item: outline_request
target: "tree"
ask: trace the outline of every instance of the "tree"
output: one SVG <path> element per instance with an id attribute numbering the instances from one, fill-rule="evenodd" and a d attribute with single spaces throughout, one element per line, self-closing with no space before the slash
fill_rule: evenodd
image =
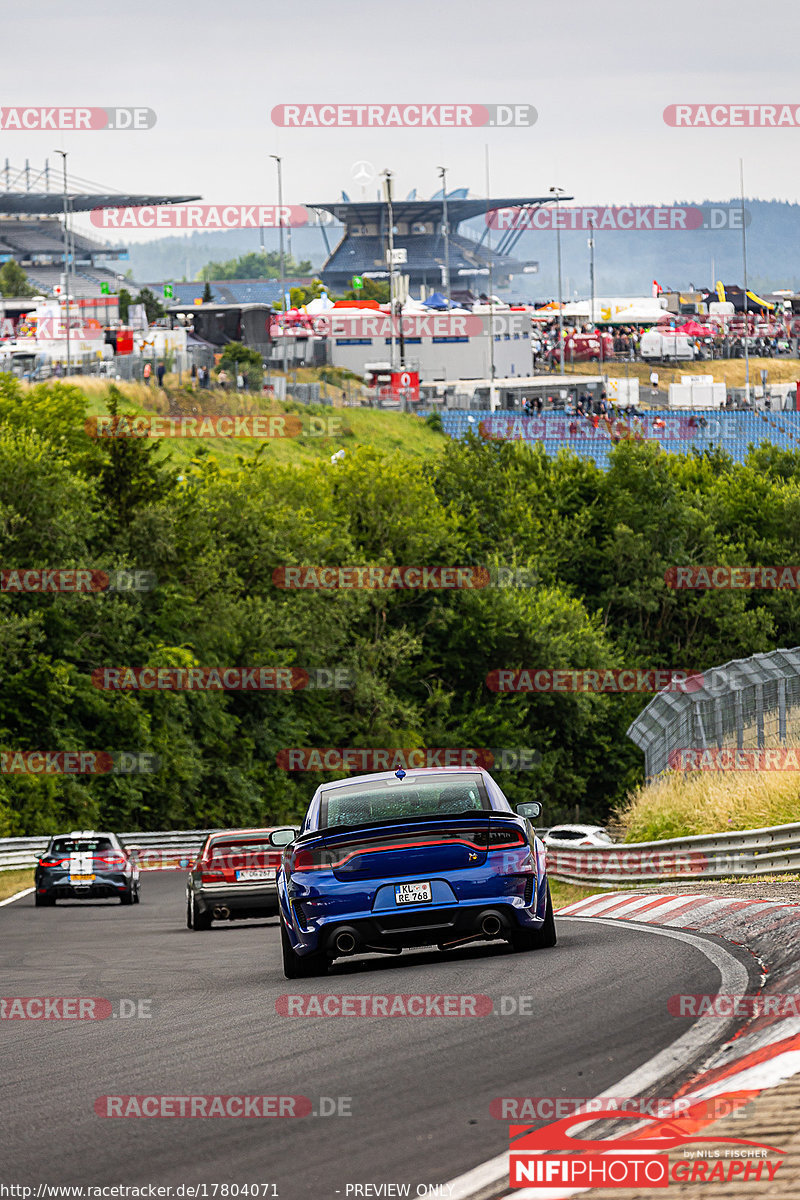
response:
<path id="1" fill-rule="evenodd" d="M 202 303 L 211 303 L 213 300 L 212 290 L 208 280 L 206 277 L 202 298 Z"/>
<path id="2" fill-rule="evenodd" d="M 127 324 L 129 316 L 129 307 L 133 300 L 131 293 L 127 288 L 120 288 L 118 295 L 119 316 L 120 320 L 123 324 Z"/>
<path id="3" fill-rule="evenodd" d="M 144 305 L 148 324 L 152 324 L 157 319 L 165 315 L 165 311 L 155 294 L 150 289 L 145 287 L 140 290 L 133 303 L 136 304 Z"/>
<path id="4" fill-rule="evenodd" d="M 320 279 L 315 278 L 310 287 L 293 286 L 290 290 L 290 303 L 292 307 L 299 308 L 303 307 L 315 299 L 319 298 L 326 290 Z"/>
<path id="5" fill-rule="evenodd" d="M 268 252 L 252 252 L 224 262 L 210 262 L 198 272 L 196 279 L 234 280 L 239 279 L 277 279 L 280 275 L 280 253 L 273 251 Z M 309 275 L 313 269 L 310 260 L 304 260 L 298 263 L 290 255 L 286 255 L 284 265 L 285 276 Z"/>
<path id="6" fill-rule="evenodd" d="M 177 471 L 168 465 L 163 444 L 158 441 L 136 437 L 120 436 L 101 440 L 99 444 L 105 453 L 105 459 L 99 472 L 98 491 L 105 501 L 104 515 L 110 530 L 117 535 L 134 521 L 139 509 L 164 499 L 174 488 Z M 116 386 L 112 385 L 108 389 L 107 408 L 112 417 L 132 418 L 133 414 L 120 414 L 119 407 L 123 397 Z"/>
<path id="7" fill-rule="evenodd" d="M 390 286 L 388 282 L 381 281 L 365 278 L 361 289 L 352 289 L 344 293 L 343 298 L 347 300 L 369 300 L 381 303 L 388 303 L 390 299 Z"/>
<path id="8" fill-rule="evenodd" d="M 261 353 L 238 342 L 230 342 L 224 347 L 219 364 L 220 368 L 235 374 L 241 372 L 249 389 L 260 391 L 263 379 L 263 366 Z"/>
<path id="9" fill-rule="evenodd" d="M 37 294 L 36 289 L 30 286 L 25 272 L 19 264 L 12 259 L 0 266 L 0 292 L 4 297 L 23 298 L 28 298 Z"/>

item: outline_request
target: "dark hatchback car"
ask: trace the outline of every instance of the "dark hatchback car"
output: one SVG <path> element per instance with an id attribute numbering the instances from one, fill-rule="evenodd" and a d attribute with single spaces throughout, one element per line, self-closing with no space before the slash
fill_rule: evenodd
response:
<path id="1" fill-rule="evenodd" d="M 89 899 L 118 897 L 123 905 L 138 904 L 140 897 L 139 870 L 135 857 L 113 832 L 74 831 L 70 833 L 52 837 L 46 851 L 39 859 L 35 872 L 35 906 L 41 907 L 54 905 L 58 899 Z"/>
<path id="2" fill-rule="evenodd" d="M 297 827 L 282 826 L 262 829 L 231 830 L 209 834 L 192 866 L 187 882 L 187 928 L 197 931 L 209 930 L 213 920 L 245 919 L 274 915 L 278 912 L 276 873 L 281 862 L 283 848 L 293 841 L 298 832 Z"/>

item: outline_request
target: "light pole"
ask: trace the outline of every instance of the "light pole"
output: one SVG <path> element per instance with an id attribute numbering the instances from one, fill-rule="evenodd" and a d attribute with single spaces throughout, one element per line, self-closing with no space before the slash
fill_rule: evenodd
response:
<path id="1" fill-rule="evenodd" d="M 390 308 L 391 320 L 390 324 L 391 340 L 391 368 L 393 372 L 396 366 L 395 351 L 396 342 L 395 331 L 395 293 L 394 270 L 393 210 L 392 201 L 392 172 L 387 169 L 382 172 L 384 180 L 385 192 L 388 210 L 388 238 L 389 252 L 388 250 L 390 285 Z"/>
<path id="2" fill-rule="evenodd" d="M 590 276 L 591 298 L 591 322 L 594 327 L 595 321 L 595 285 L 594 240 L 594 232 L 595 228 L 593 220 L 590 217 L 590 236 L 588 240 L 588 246 L 590 250 Z"/>
<path id="3" fill-rule="evenodd" d="M 564 194 L 564 189 L 554 186 L 548 190 L 555 196 L 557 215 L 556 229 L 557 235 L 558 283 L 559 323 L 559 349 L 560 371 L 561 376 L 565 374 L 563 332 L 562 273 L 561 246 L 560 235 L 560 196 Z"/>
<path id="4" fill-rule="evenodd" d="M 491 218 L 487 228 L 488 275 L 489 324 L 490 362 L 489 411 L 495 412 L 495 378 L 494 321 L 493 290 L 493 267 Z M 485 182 L 487 206 L 491 199 L 489 149 L 488 144 L 485 144 Z"/>
<path id="5" fill-rule="evenodd" d="M 446 167 L 437 167 L 442 182 L 443 204 L 443 224 L 442 224 L 444 239 L 445 261 L 445 281 L 446 295 L 449 312 L 451 305 L 451 293 L 449 247 L 449 230 L 447 200 Z"/>
<path id="6" fill-rule="evenodd" d="M 594 254 L 595 244 L 594 238 L 595 228 L 594 221 L 591 217 L 589 221 L 590 229 L 590 236 L 588 240 L 588 246 L 590 250 L 590 274 L 591 296 L 591 316 L 592 332 L 598 337 L 599 345 L 599 361 L 602 368 L 603 362 L 603 336 L 602 331 L 598 332 L 596 329 L 595 312 L 595 258 Z"/>
<path id="7" fill-rule="evenodd" d="M 744 339 L 746 376 L 745 401 L 749 406 L 750 394 L 749 353 L 748 304 L 747 258 L 746 253 L 746 238 L 743 178 L 743 162 L 740 158 L 740 188 L 742 223 L 743 288 L 744 292 Z"/>
<path id="8" fill-rule="evenodd" d="M 282 169 L 282 157 L 275 155 L 270 155 L 277 165 L 279 216 L 279 239 L 280 273 L 281 307 L 283 312 L 282 345 L 283 368 L 285 379 L 288 384 L 287 349 L 286 340 L 287 336 L 285 282 L 285 268 L 283 222 Z"/>
<path id="9" fill-rule="evenodd" d="M 56 150 L 54 151 L 62 156 L 63 174 L 63 206 L 64 228 L 64 270 L 66 315 L 65 319 L 66 333 L 66 348 L 67 366 L 66 373 L 68 377 L 71 372 L 70 312 L 69 259 L 68 208 L 67 175 L 67 151 Z"/>

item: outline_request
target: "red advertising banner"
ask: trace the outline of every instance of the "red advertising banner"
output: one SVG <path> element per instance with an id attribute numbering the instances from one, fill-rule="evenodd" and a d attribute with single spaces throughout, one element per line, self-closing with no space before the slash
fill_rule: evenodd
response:
<path id="1" fill-rule="evenodd" d="M 411 402 L 419 402 L 419 371 L 396 370 L 391 372 L 391 389 L 392 397 L 398 399 L 404 399 Z"/>

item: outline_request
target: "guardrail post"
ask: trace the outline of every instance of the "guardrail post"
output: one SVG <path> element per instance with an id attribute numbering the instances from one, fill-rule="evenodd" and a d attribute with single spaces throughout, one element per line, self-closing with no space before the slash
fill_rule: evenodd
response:
<path id="1" fill-rule="evenodd" d="M 737 750 L 743 750 L 743 712 L 742 693 L 740 689 L 736 689 L 734 693 L 735 715 L 737 742 Z"/>

